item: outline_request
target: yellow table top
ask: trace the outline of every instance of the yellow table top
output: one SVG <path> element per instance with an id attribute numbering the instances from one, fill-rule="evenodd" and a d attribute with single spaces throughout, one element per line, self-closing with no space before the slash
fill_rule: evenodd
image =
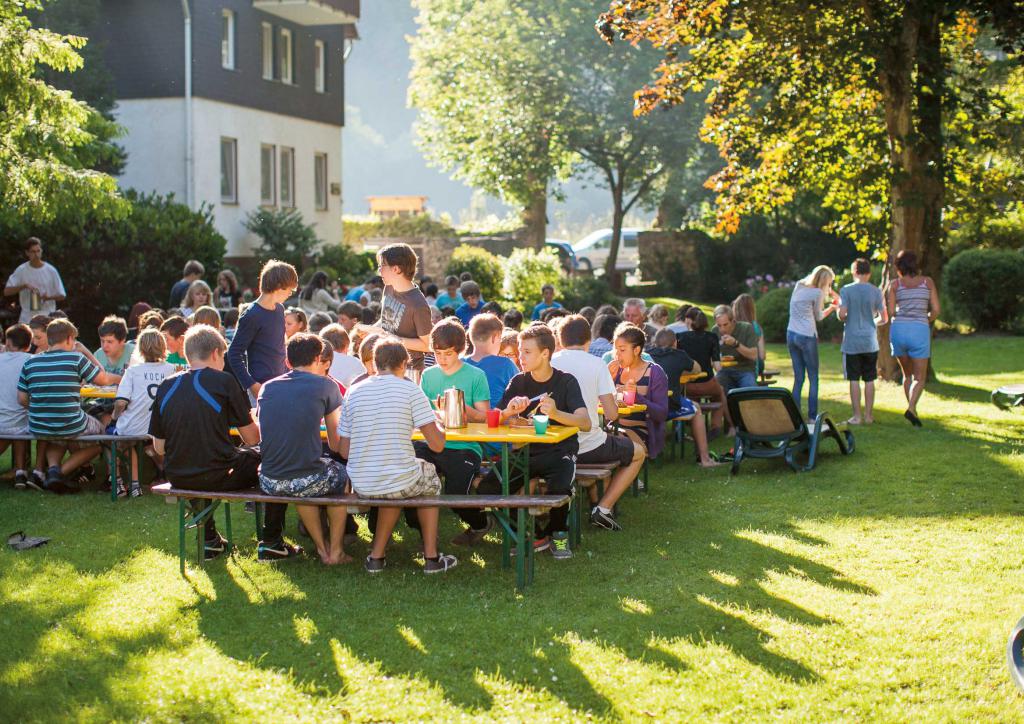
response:
<path id="1" fill-rule="evenodd" d="M 705 375 L 705 372 L 693 372 L 689 373 L 684 373 L 680 375 L 680 383 L 684 384 L 690 382 L 695 381 L 699 379 Z"/>
<path id="2" fill-rule="evenodd" d="M 115 398 L 117 386 L 95 386 L 89 385 L 87 386 L 82 386 L 80 392 L 81 396 L 87 398 L 96 398 L 111 399 Z"/>
<path id="3" fill-rule="evenodd" d="M 722 358 L 721 363 L 722 367 L 735 367 L 740 363 L 735 359 L 727 360 Z"/>
<path id="4" fill-rule="evenodd" d="M 468 423 L 466 427 L 455 429 L 445 429 L 447 442 L 482 442 L 524 444 L 553 444 L 564 440 L 579 432 L 577 427 L 550 425 L 545 435 L 536 435 L 532 427 L 511 427 L 506 425 L 495 428 L 488 428 L 486 423 Z M 422 435 L 417 429 L 412 436 L 412 440 L 424 440 Z M 326 431 L 321 427 L 321 437 L 326 440 Z M 237 435 L 237 428 L 231 428 L 231 435 Z"/>
<path id="5" fill-rule="evenodd" d="M 466 427 L 455 429 L 445 429 L 447 442 L 481 442 L 527 444 L 553 444 L 564 440 L 579 432 L 579 428 L 572 426 L 550 425 L 545 435 L 536 435 L 532 427 L 513 427 L 505 425 L 495 428 L 490 428 L 484 423 L 467 423 Z M 413 433 L 412 439 L 417 440 L 423 440 L 422 434 L 418 430 Z"/>
<path id="6" fill-rule="evenodd" d="M 647 411 L 647 405 L 638 403 L 630 406 L 622 405 L 618 405 L 618 413 L 620 416 L 624 416 Z M 597 411 L 599 415 L 604 415 L 603 408 L 600 404 Z"/>

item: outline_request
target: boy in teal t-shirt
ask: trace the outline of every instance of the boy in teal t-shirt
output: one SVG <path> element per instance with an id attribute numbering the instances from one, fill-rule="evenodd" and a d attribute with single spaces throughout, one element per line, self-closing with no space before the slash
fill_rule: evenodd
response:
<path id="1" fill-rule="evenodd" d="M 490 394 L 486 374 L 480 369 L 464 363 L 460 357 L 466 346 L 466 332 L 457 320 L 449 318 L 440 321 L 431 329 L 430 346 L 437 363 L 423 372 L 421 379 L 421 388 L 436 409 L 436 398 L 452 387 L 462 390 L 465 400 L 465 418 L 467 422 L 485 422 L 490 405 Z M 479 472 L 482 456 L 481 444 L 473 442 L 448 442 L 440 453 L 433 452 L 425 442 L 415 442 L 414 446 L 417 457 L 433 464 L 444 483 L 444 493 L 463 495 L 471 493 L 473 480 Z M 493 528 L 493 520 L 481 509 L 458 509 L 454 511 L 469 527 L 452 541 L 454 545 L 475 545 Z M 416 517 L 407 515 L 406 520 L 411 527 L 418 528 Z"/>

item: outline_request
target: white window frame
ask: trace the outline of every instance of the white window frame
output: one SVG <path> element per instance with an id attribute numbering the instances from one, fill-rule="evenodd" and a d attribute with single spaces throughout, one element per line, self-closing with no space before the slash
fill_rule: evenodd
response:
<path id="1" fill-rule="evenodd" d="M 324 41 L 318 39 L 314 41 L 314 86 L 315 92 L 322 94 L 326 92 L 326 50 Z"/>
<path id="2" fill-rule="evenodd" d="M 277 147 L 272 144 L 260 144 L 260 205 L 270 207 L 276 206 L 277 200 L 276 196 L 277 186 Z M 270 169 L 265 168 L 264 163 L 265 153 L 269 159 Z M 267 188 L 266 180 L 269 175 L 269 196 L 264 193 Z"/>
<path id="3" fill-rule="evenodd" d="M 225 204 L 238 204 L 237 144 L 237 139 L 226 137 L 221 137 L 220 142 L 221 164 L 221 202 Z M 225 186 L 225 171 L 227 171 L 228 183 L 230 190 L 229 194 L 224 194 Z M 225 148 L 230 148 L 230 158 L 226 168 L 225 161 Z"/>
<path id="4" fill-rule="evenodd" d="M 283 208 L 294 208 L 296 204 L 295 181 L 295 152 L 294 148 L 288 147 L 280 147 L 279 154 L 279 163 L 280 175 L 279 190 L 280 206 Z"/>
<path id="5" fill-rule="evenodd" d="M 316 152 L 314 155 L 314 203 L 316 211 L 327 211 L 329 202 L 328 189 L 328 153 Z"/>
<path id="6" fill-rule="evenodd" d="M 222 68 L 230 70 L 235 70 L 235 39 L 236 17 L 235 12 L 229 9 L 222 9 L 222 45 L 221 49 L 222 57 Z"/>
<path id="7" fill-rule="evenodd" d="M 274 80 L 274 30 L 273 25 L 267 22 L 261 22 L 261 46 L 262 78 L 265 80 Z"/>
<path id="8" fill-rule="evenodd" d="M 287 28 L 280 28 L 279 68 L 279 76 L 282 83 L 289 84 L 293 84 L 294 80 L 294 43 L 292 31 Z"/>

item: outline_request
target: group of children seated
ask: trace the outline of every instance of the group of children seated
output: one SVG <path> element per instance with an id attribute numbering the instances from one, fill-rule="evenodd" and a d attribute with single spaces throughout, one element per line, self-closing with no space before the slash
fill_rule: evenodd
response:
<path id="1" fill-rule="evenodd" d="M 98 445 L 75 439 L 89 434 L 150 435 L 159 476 L 184 489 L 218 491 L 259 487 L 268 494 L 295 498 L 302 526 L 326 565 L 351 561 L 344 548 L 357 528 L 344 507 L 303 506 L 300 500 L 352 491 L 365 498 L 398 499 L 437 494 L 499 494 L 503 486 L 493 466 L 484 472 L 496 450 L 477 443 L 448 440 L 435 401 L 450 387 L 463 391 L 466 421 L 484 423 L 491 408 L 499 409 L 501 424 L 528 426 L 532 414 L 546 415 L 552 424 L 576 427 L 580 431 L 557 443 L 530 445 L 530 475 L 552 493 L 569 493 L 579 464 L 618 463 L 610 484 L 591 509 L 592 524 L 619 531 L 615 503 L 636 479 L 647 456 L 658 456 L 669 414 L 690 413 L 702 464 L 711 466 L 700 409 L 678 394 L 678 375 L 701 367 L 675 345 L 676 333 L 663 328 L 650 340 L 641 324 L 620 320 L 611 332 L 608 355 L 594 354 L 596 332 L 587 316 L 562 309 L 548 288 L 528 327 L 513 310 L 500 316 L 481 307 L 478 287 L 461 284 L 461 310 L 468 304 L 473 314 L 439 315 L 415 280 L 417 258 L 409 245 L 395 244 L 379 250 L 380 317 L 368 318 L 361 300 L 317 322 L 302 309 L 283 306 L 299 291 L 296 269 L 283 262 L 269 261 L 261 271 L 258 298 L 241 308 L 234 329 L 224 330 L 218 310 L 205 306 L 164 319 L 159 310 L 137 310 L 136 337 L 130 342 L 126 321 L 109 317 L 99 328 L 101 347 L 94 355 L 77 342 L 77 329 L 66 319 L 43 318 L 7 329 L 7 354 L 0 356 L 0 435 L 30 433 L 40 442 L 36 469 L 27 471 L 25 444 L 15 443 L 16 485 L 61 493 L 77 490 L 72 474 L 100 451 Z M 438 508 L 425 507 L 407 515 L 407 523 L 421 533 L 425 573 L 442 573 L 457 565 L 457 558 L 438 550 Z M 286 505 L 267 504 L 257 555 L 263 561 L 287 559 L 302 552 L 282 538 Z M 555 559 L 571 558 L 567 506 L 554 509 L 535 531 L 535 550 L 550 550 Z M 400 509 L 383 507 L 371 511 L 372 546 L 364 566 L 371 573 L 381 572 Z M 462 546 L 478 545 L 496 524 L 484 509 L 458 509 L 465 528 L 451 543 Z M 112 408 L 82 409 L 81 385 L 118 385 Z M 226 544 L 210 519 L 205 526 L 205 556 L 210 559 L 222 553 Z M 130 481 L 119 493 L 139 496 L 139 461 L 133 459 Z M 646 411 L 618 417 L 622 396 L 646 406 Z M 510 480 L 511 493 L 534 484 L 520 477 Z"/>

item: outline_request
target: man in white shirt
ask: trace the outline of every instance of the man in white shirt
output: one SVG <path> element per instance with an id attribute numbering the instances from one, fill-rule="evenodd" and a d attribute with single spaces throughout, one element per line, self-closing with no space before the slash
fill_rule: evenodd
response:
<path id="1" fill-rule="evenodd" d="M 18 295 L 21 309 L 19 322 L 26 325 L 33 316 L 41 314 L 48 315 L 56 310 L 56 303 L 66 298 L 66 292 L 58 271 L 51 265 L 42 261 L 42 243 L 37 237 L 31 237 L 25 242 L 24 251 L 28 260 L 17 267 L 7 281 L 4 290 L 4 297 Z"/>
<path id="2" fill-rule="evenodd" d="M 591 419 L 591 427 L 589 431 L 579 433 L 578 465 L 617 462 L 620 466 L 614 473 L 609 486 L 591 512 L 591 523 L 610 530 L 622 530 L 612 512 L 617 501 L 632 484 L 642 468 L 645 454 L 644 448 L 627 437 L 609 434 L 599 426 L 597 409 L 599 405 L 604 409 L 606 422 L 612 422 L 618 417 L 614 383 L 605 362 L 586 351 L 592 338 L 590 324 L 581 315 L 571 315 L 558 327 L 562 349 L 552 357 L 551 366 L 574 376 L 578 382 Z"/>

